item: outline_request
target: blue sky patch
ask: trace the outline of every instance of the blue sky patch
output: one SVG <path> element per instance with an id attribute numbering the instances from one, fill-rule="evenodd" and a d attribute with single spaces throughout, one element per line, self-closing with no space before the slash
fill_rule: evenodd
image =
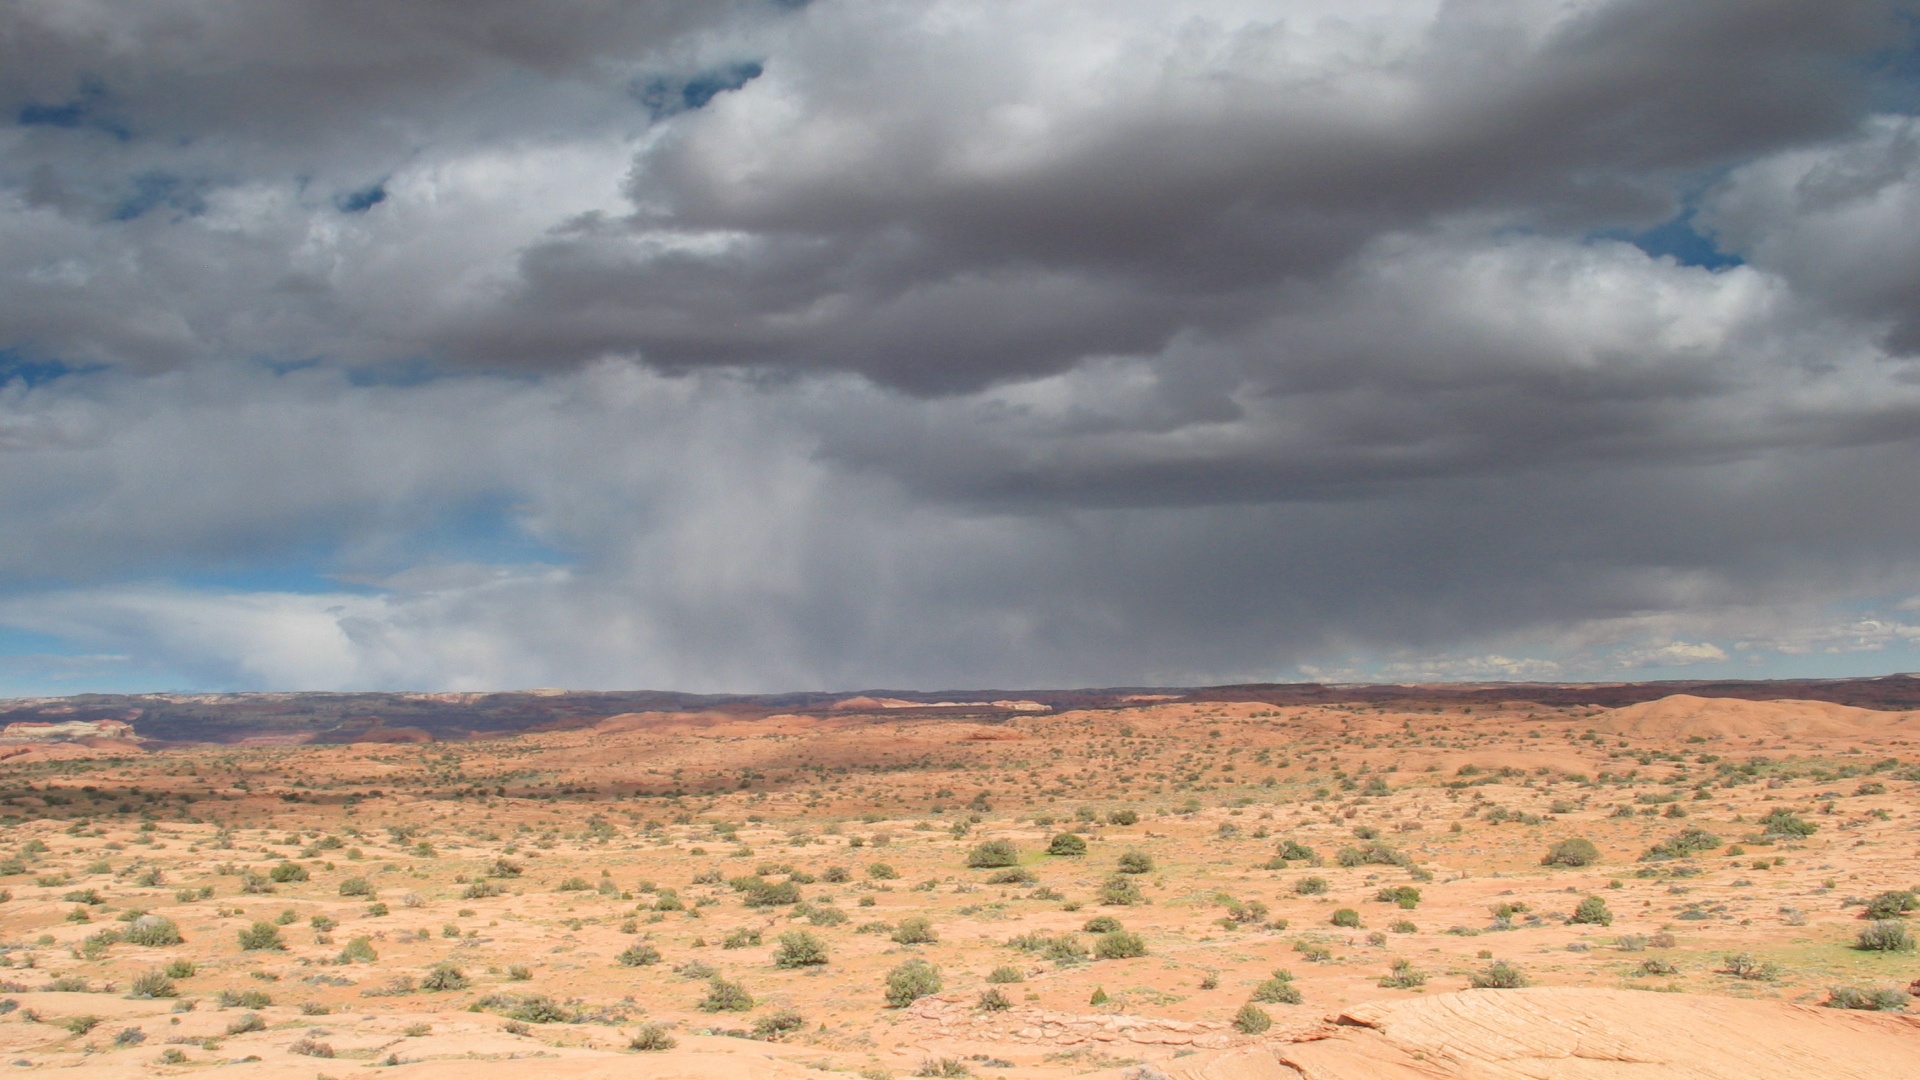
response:
<path id="1" fill-rule="evenodd" d="M 134 177 L 132 181 L 133 192 L 115 208 L 111 218 L 117 221 L 132 221 L 159 207 L 169 207 L 189 217 L 204 211 L 205 205 L 196 187 L 188 184 L 178 177 L 162 171 L 150 171 Z"/>
<path id="2" fill-rule="evenodd" d="M 635 86 L 634 94 L 655 121 L 683 112 L 703 108 L 721 93 L 740 89 L 764 72 L 763 65 L 753 60 L 707 70 L 684 79 L 657 77 Z"/>
<path id="3" fill-rule="evenodd" d="M 30 127 L 38 126 L 73 129 L 83 126 L 95 112 L 98 104 L 105 95 L 104 85 L 92 79 L 82 83 L 78 93 L 66 102 L 51 104 L 30 100 L 19 109 L 18 118 L 19 125 Z"/>
<path id="4" fill-rule="evenodd" d="M 386 200 L 388 195 L 383 181 L 365 188 L 342 195 L 336 201 L 336 205 L 343 213 L 363 213 Z"/>
<path id="5" fill-rule="evenodd" d="M 1671 257 L 1681 264 L 1712 270 L 1718 270 L 1745 264 L 1742 258 L 1721 251 L 1711 236 L 1701 230 L 1695 223 L 1696 208 L 1690 205 L 1668 220 L 1645 230 L 1611 229 L 1601 230 L 1589 235 L 1588 240 L 1606 239 L 1624 241 L 1655 257 Z"/>
<path id="6" fill-rule="evenodd" d="M 105 132 L 123 140 L 131 137 L 124 127 L 100 115 L 100 106 L 106 95 L 104 84 L 90 80 L 83 83 L 78 93 L 68 101 L 52 103 L 31 100 L 22 105 L 16 115 L 17 123 L 23 127 L 42 127 L 68 130 L 91 129 Z"/>
<path id="7" fill-rule="evenodd" d="M 30 388 L 41 386 L 68 375 L 103 370 L 101 366 L 76 367 L 59 360 L 35 357 L 16 349 L 0 349 L 0 387 L 18 380 Z"/>

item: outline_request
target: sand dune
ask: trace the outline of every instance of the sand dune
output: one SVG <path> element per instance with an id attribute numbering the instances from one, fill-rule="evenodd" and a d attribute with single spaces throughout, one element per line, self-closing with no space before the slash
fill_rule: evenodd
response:
<path id="1" fill-rule="evenodd" d="M 1756 701 L 1727 698 L 1707 698 L 1681 694 L 1607 711 L 1593 726 L 1606 733 L 1649 739 L 1789 737 L 1794 738 L 1852 738 L 1884 733 L 1914 724 L 1920 713 L 1882 711 L 1816 701 Z"/>

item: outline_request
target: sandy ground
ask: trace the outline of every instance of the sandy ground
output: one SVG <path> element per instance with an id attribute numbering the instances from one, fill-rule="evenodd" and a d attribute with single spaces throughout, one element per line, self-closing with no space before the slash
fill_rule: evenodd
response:
<path id="1" fill-rule="evenodd" d="M 372 1067 L 409 1077 L 650 1076 L 961 1075 L 1025 1077 L 1726 1077 L 1813 1076 L 1920 1075 L 1919 1034 L 1903 1014 L 1823 1008 L 1835 987 L 1907 992 L 1916 953 L 1854 948 L 1871 897 L 1920 885 L 1914 818 L 1920 718 L 1826 704 L 1674 698 L 1621 708 L 1307 708 L 1167 702 L 985 723 L 846 709 L 748 720 L 723 714 L 623 714 L 590 728 L 463 743 L 188 747 L 148 753 L 131 744 L 11 748 L 0 769 L 7 828 L 0 854 L 0 1062 L 76 1075 L 336 1076 Z M 938 968 L 940 990 L 899 1008 L 886 1001 L 887 973 L 914 959 Z M 1100 959 L 1096 917 L 1138 936 L 1145 955 Z M 775 949 L 790 932 L 812 934 L 826 962 L 782 968 Z M 1683 858 L 1644 860 L 1649 849 L 1689 828 L 1718 841 Z M 1598 848 L 1592 866 L 1542 866 L 1550 845 L 1578 837 Z M 968 868 L 968 853 L 987 840 L 1012 844 L 1018 867 Z M 1233 1023 L 1252 998 L 1272 996 L 1277 969 L 1301 1000 L 1255 1002 L 1272 1027 Z M 1516 968 L 1529 989 L 1469 989 L 1496 960 Z M 716 976 L 752 998 L 742 1011 L 703 1011 Z M 138 978 L 173 967 L 168 996 L 130 997 Z M 281 947 L 243 950 L 241 934 L 264 922 Z M 1588 898 L 1604 900 L 1607 923 L 1567 921 Z M 178 927 L 179 944 L 137 944 L 153 930 L 157 918 Z M 896 941 L 914 918 L 927 919 L 933 941 Z M 660 1033 L 672 1049 L 632 1050 L 641 1030 Z M 1135 886 L 1129 904 L 1102 892 L 1116 876 Z M 1768 833 L 1775 810 L 1812 829 Z M 1070 830 L 1085 854 L 1046 854 Z M 754 907 L 750 877 L 775 886 Z M 1129 852 L 1146 872 L 1116 875 Z"/>

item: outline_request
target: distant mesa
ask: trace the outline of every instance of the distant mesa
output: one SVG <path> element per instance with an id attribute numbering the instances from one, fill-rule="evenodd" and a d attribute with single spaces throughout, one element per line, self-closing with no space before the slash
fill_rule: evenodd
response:
<path id="1" fill-rule="evenodd" d="M 879 698 L 862 695 L 837 701 L 829 707 L 835 711 L 858 711 L 949 708 L 994 708 L 1019 712 L 1046 712 L 1051 710 L 1050 706 L 1031 700 L 957 701 L 918 702 L 895 698 Z"/>
<path id="2" fill-rule="evenodd" d="M 13 742 L 60 742 L 84 739 L 103 738 L 128 741 L 140 741 L 131 724 L 119 720 L 102 719 L 98 720 L 76 720 L 57 722 L 16 722 L 7 724 L 0 732 L 0 741 Z"/>
<path id="3" fill-rule="evenodd" d="M 407 726 L 387 727 L 383 718 L 375 716 L 358 716 L 345 719 L 337 729 L 315 733 L 311 742 L 327 744 L 382 743 L 411 744 L 435 742 L 434 734 L 423 728 Z"/>

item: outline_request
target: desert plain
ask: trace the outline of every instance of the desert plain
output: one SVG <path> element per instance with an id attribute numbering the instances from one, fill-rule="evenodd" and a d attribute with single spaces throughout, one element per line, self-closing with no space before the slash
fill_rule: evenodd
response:
<path id="1" fill-rule="evenodd" d="M 1677 694 L 1615 707 L 1522 700 L 1211 700 L 1145 693 L 1079 709 L 1008 700 L 977 710 L 856 697 L 789 712 L 706 709 L 621 713 L 559 727 L 447 739 L 416 732 L 325 743 L 275 736 L 216 743 L 144 740 L 130 727 L 0 739 L 0 1064 L 72 1076 L 715 1077 L 1509 1078 L 1920 1076 L 1920 1026 L 1907 1014 L 1920 973 L 1907 923 L 1920 901 L 1920 712 L 1804 700 L 1748 700 Z"/>

